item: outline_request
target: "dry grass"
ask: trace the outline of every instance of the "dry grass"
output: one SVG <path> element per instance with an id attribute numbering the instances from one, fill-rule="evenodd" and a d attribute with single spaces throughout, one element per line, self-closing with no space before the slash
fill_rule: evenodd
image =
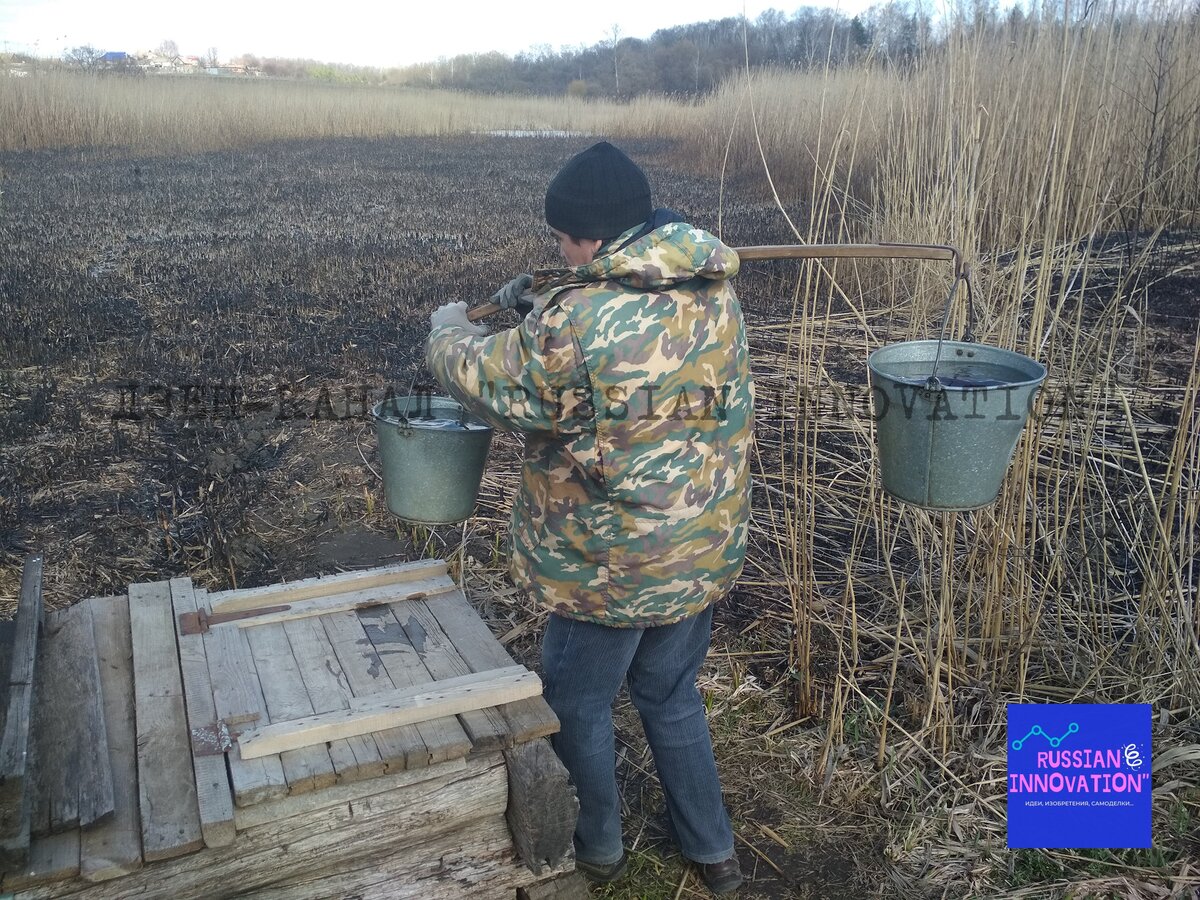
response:
<path id="1" fill-rule="evenodd" d="M 552 98 L 478 96 L 438 91 L 327 85 L 299 82 L 189 77 L 115 77 L 59 71 L 23 78 L 0 76 L 0 150 L 31 150 L 56 147 L 116 147 L 143 154 L 168 154 L 242 147 L 262 141 L 338 137 L 434 136 L 498 130 L 553 130 L 631 134 L 652 133 L 653 123 L 676 122 L 667 131 L 682 132 L 695 115 L 689 107 L 649 97 L 627 105 Z"/>

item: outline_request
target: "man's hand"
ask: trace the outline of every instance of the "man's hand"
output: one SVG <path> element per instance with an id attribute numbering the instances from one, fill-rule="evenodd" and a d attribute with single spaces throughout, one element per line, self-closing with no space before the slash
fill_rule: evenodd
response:
<path id="1" fill-rule="evenodd" d="M 444 325 L 453 325 L 461 327 L 476 336 L 484 336 L 489 332 L 485 324 L 471 322 L 467 316 L 467 305 L 463 300 L 445 304 L 436 309 L 431 315 L 431 331 Z"/>
<path id="2" fill-rule="evenodd" d="M 529 293 L 533 283 L 532 275 L 525 273 L 514 278 L 492 296 L 492 301 L 500 305 L 501 309 L 512 309 L 523 315 L 532 310 L 534 305 L 533 298 Z"/>

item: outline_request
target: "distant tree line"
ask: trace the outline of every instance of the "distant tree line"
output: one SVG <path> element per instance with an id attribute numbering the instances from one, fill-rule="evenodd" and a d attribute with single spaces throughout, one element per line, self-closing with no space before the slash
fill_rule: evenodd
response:
<path id="1" fill-rule="evenodd" d="M 733 73 L 745 67 L 808 67 L 824 65 L 827 59 L 836 66 L 858 58 L 882 40 L 891 58 L 908 58 L 917 54 L 930 27 L 929 16 L 904 2 L 893 2 L 852 18 L 830 9 L 806 7 L 789 15 L 771 8 L 750 22 L 734 17 L 660 29 L 647 39 L 625 37 L 616 26 L 599 44 L 554 50 L 545 45 L 510 57 L 500 53 L 466 54 L 387 71 L 387 82 L 493 93 L 563 94 L 625 98 L 648 93 L 693 96 L 711 91 Z"/>

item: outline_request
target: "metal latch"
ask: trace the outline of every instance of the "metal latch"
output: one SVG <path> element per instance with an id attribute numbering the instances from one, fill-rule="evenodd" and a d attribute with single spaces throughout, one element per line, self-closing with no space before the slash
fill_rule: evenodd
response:
<path id="1" fill-rule="evenodd" d="M 204 634 L 210 631 L 211 626 L 238 620 L 256 617 L 263 614 L 284 612 L 290 609 L 290 605 L 278 605 L 234 612 L 211 614 L 204 609 L 193 612 L 181 613 L 178 618 L 180 633 L 186 635 Z"/>

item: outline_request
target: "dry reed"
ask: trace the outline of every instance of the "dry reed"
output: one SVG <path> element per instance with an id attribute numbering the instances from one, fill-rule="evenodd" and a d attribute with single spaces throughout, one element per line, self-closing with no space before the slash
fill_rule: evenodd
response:
<path id="1" fill-rule="evenodd" d="M 901 505 L 882 491 L 872 456 L 873 426 L 862 384 L 865 354 L 889 342 L 935 335 L 951 273 L 926 265 L 805 266 L 793 296 L 751 322 L 761 385 L 780 415 L 759 419 L 759 525 L 775 558 L 761 557 L 752 583 L 789 598 L 793 714 L 828 722 L 812 779 L 827 784 L 835 768 L 841 782 L 880 792 L 894 884 L 908 895 L 940 890 L 954 896 L 1002 893 L 1038 878 L 1005 847 L 1005 702 L 1151 703 L 1155 712 L 1155 852 L 1111 853 L 1097 871 L 1153 895 L 1195 887 L 1186 823 L 1198 813 L 1200 744 L 1190 723 L 1200 711 L 1200 619 L 1197 614 L 1197 518 L 1200 513 L 1199 349 L 1164 353 L 1145 332 L 1165 322 L 1150 286 L 1152 272 L 1194 266 L 1195 243 L 1150 253 L 1164 229 L 1193 226 L 1200 199 L 1200 64 L 1195 55 L 1196 21 L 1168 20 L 1130 26 L 1115 13 L 1106 21 L 1035 29 L 1004 42 L 963 29 L 881 96 L 870 73 L 829 78 L 828 93 L 781 100 L 778 76 L 754 78 L 713 101 L 740 108 L 733 144 L 773 169 L 772 190 L 804 198 L 789 214 L 797 240 L 901 240 L 956 243 L 974 264 L 979 340 L 1036 356 L 1052 373 L 996 504 L 972 513 L 932 513 Z M 1037 871 L 1055 870 L 1068 885 L 1096 859 L 1051 850 Z M 809 138 L 785 151 L 779 108 L 788 102 Z M 861 742 L 876 749 L 857 758 L 845 749 Z M 964 308 L 952 315 L 951 333 L 963 331 Z M 1194 321 L 1175 332 L 1195 341 Z"/>

